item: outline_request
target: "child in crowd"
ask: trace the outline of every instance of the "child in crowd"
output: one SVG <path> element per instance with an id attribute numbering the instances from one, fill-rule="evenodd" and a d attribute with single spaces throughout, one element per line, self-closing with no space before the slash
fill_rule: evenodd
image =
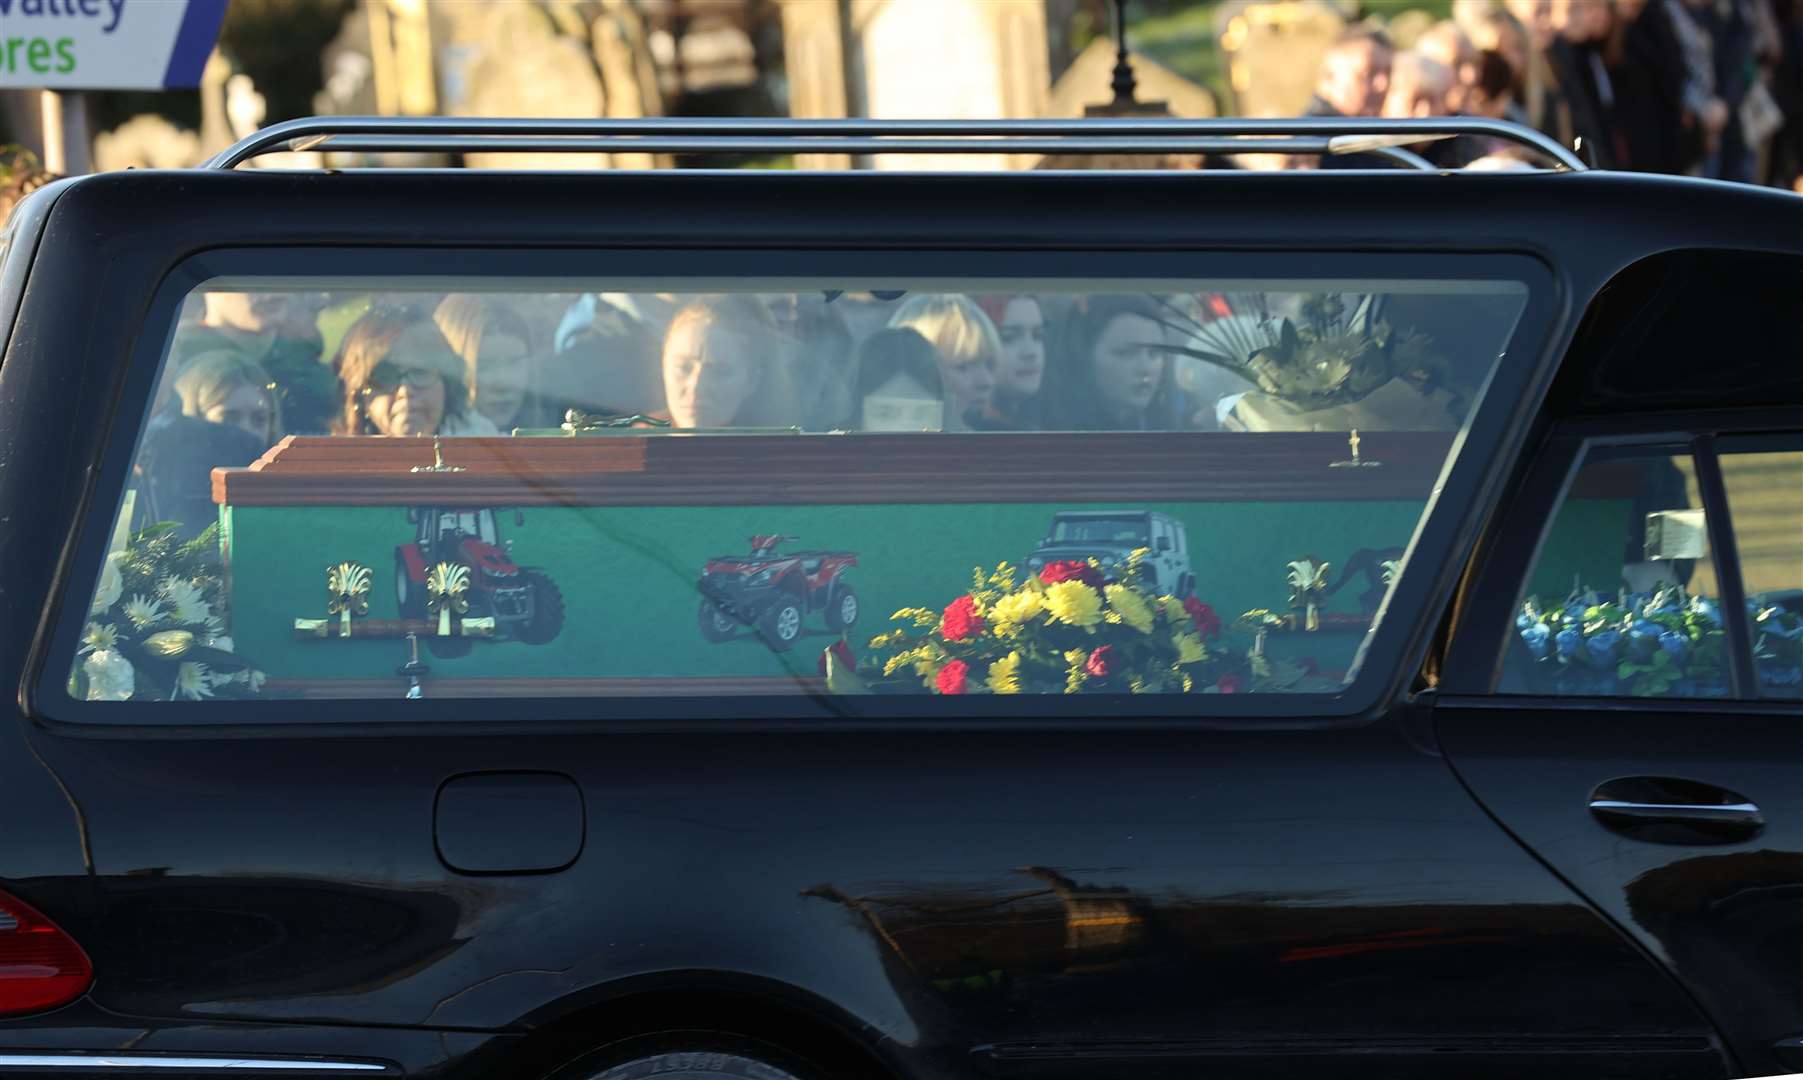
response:
<path id="1" fill-rule="evenodd" d="M 183 415 L 238 428 L 259 440 L 266 447 L 274 445 L 283 435 L 282 415 L 274 381 L 264 369 L 232 349 L 218 349 L 192 357 L 174 381 L 173 388 Z"/>
<path id="2" fill-rule="evenodd" d="M 1027 294 L 979 296 L 977 303 L 996 326 L 1001 350 L 993 395 L 980 427 L 1004 430 L 1034 430 L 1041 426 L 1043 385 L 1047 358 L 1047 318 L 1039 298 Z"/>
<path id="3" fill-rule="evenodd" d="M 1053 366 L 1047 377 L 1051 388 L 1049 427 L 1060 430 L 1167 430 L 1179 427 L 1180 400 L 1172 375 L 1163 314 L 1147 297 L 1134 295 L 1097 295 L 1073 309 L 1053 357 Z"/>
<path id="4" fill-rule="evenodd" d="M 465 378 L 471 398 L 468 406 L 504 433 L 519 427 L 554 427 L 563 418 L 552 415 L 537 392 L 536 360 L 531 347 L 532 336 L 526 322 L 501 298 L 470 294 L 450 294 L 434 309 L 434 321 L 448 343 L 464 362 Z"/>
<path id="5" fill-rule="evenodd" d="M 965 296 L 952 294 L 922 294 L 906 299 L 890 319 L 890 327 L 914 329 L 934 345 L 938 353 L 946 403 L 945 431 L 952 432 L 971 431 L 989 406 L 996 384 L 996 372 L 1001 356 L 1001 345 L 995 325 L 977 304 Z"/>
<path id="6" fill-rule="evenodd" d="M 845 427 L 855 431 L 877 432 L 942 431 L 945 423 L 946 403 L 937 350 L 916 330 L 898 327 L 879 330 L 866 339 L 858 350 L 853 392 L 857 408 Z"/>

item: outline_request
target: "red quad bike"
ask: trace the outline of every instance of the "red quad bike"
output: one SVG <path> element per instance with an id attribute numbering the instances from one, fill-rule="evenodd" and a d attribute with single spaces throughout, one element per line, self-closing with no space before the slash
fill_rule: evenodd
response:
<path id="1" fill-rule="evenodd" d="M 701 634 L 712 643 L 733 639 L 741 625 L 754 627 L 773 651 L 787 651 L 800 639 L 804 616 L 819 611 L 829 632 L 843 632 L 856 622 L 859 612 L 859 597 L 845 580 L 846 570 L 858 564 L 855 553 L 839 551 L 803 551 L 784 554 L 777 550 L 780 544 L 798 539 L 792 536 L 758 535 L 751 537 L 749 555 L 721 555 L 707 561 L 698 586 L 702 596 L 698 617 Z"/>
<path id="2" fill-rule="evenodd" d="M 540 570 L 518 566 L 499 538 L 493 510 L 423 507 L 408 511 L 408 518 L 417 525 L 416 541 L 396 547 L 395 584 L 398 609 L 402 618 L 423 619 L 428 618 L 427 575 L 440 562 L 460 564 L 469 569 L 468 611 L 461 617 L 494 617 L 496 639 L 512 639 L 535 645 L 551 642 L 561 630 L 566 616 L 563 598 L 555 583 Z M 471 639 L 462 636 L 442 637 L 426 636 L 427 646 L 439 657 L 463 656 L 471 650 Z M 524 519 L 516 510 L 516 525 Z"/>

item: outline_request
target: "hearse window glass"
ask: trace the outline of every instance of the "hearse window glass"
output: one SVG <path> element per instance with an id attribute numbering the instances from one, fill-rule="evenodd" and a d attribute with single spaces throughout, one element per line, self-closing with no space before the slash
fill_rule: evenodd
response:
<path id="1" fill-rule="evenodd" d="M 1594 447 L 1588 452 L 1546 534 L 1515 618 L 1516 631 L 1507 645 L 1499 687 L 1502 692 L 1617 697 L 1723 697 L 1729 692 L 1728 662 L 1717 578 L 1693 458 L 1686 452 L 1652 448 Z"/>
<path id="2" fill-rule="evenodd" d="M 906 281 L 564 282 L 528 289 L 516 280 L 220 280 L 188 295 L 169 339 L 68 677 L 68 693 L 87 703 L 312 698 L 827 695 L 853 716 L 866 695 L 1176 695 L 1338 693 L 1352 679 L 1435 490 L 1461 447 L 1528 295 L 1509 281 Z"/>
<path id="3" fill-rule="evenodd" d="M 1745 595 L 1758 689 L 1761 696 L 1795 699 L 1803 696 L 1803 451 L 1724 454 L 1719 458 Z"/>

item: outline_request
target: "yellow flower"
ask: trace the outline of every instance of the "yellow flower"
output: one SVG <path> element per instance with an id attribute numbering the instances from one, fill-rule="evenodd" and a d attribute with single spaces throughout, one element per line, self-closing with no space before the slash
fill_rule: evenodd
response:
<path id="1" fill-rule="evenodd" d="M 991 619 L 999 633 L 1005 627 L 1021 624 L 1029 620 L 1045 608 L 1045 599 L 1039 592 L 1029 589 L 1005 596 L 995 602 L 991 610 Z"/>
<path id="2" fill-rule="evenodd" d="M 892 616 L 892 621 L 912 621 L 918 629 L 934 626 L 940 618 L 940 612 L 925 608 L 904 608 L 895 612 Z"/>
<path id="3" fill-rule="evenodd" d="M 1189 615 L 1184 611 L 1181 601 L 1173 595 L 1163 595 L 1158 598 L 1159 609 L 1169 624 L 1173 626 L 1181 625 L 1191 621 Z"/>
<path id="4" fill-rule="evenodd" d="M 1092 587 L 1082 582 L 1071 580 L 1056 583 L 1047 587 L 1045 593 L 1045 606 L 1053 618 L 1071 625 L 1091 629 L 1102 619 L 1102 598 Z"/>
<path id="5" fill-rule="evenodd" d="M 921 646 L 899 652 L 886 661 L 884 667 L 884 675 L 889 676 L 905 667 L 912 667 L 919 674 L 925 674 L 932 669 L 932 658 L 929 650 Z"/>
<path id="6" fill-rule="evenodd" d="M 1183 664 L 1196 663 L 1206 658 L 1206 652 L 1200 640 L 1196 635 L 1189 633 L 1178 633 L 1173 636 L 1173 641 L 1178 653 L 1178 663 Z"/>
<path id="7" fill-rule="evenodd" d="M 1087 679 L 1085 666 L 1089 653 L 1084 649 L 1067 650 L 1063 655 L 1067 668 L 1067 678 L 1066 693 L 1078 693 Z"/>
<path id="8" fill-rule="evenodd" d="M 1020 694 L 1019 671 L 1021 656 L 1019 651 L 1011 652 L 1005 657 L 992 663 L 988 670 L 986 682 L 991 691 L 997 694 Z"/>
<path id="9" fill-rule="evenodd" d="M 1153 613 L 1146 603 L 1132 589 L 1120 584 L 1112 584 L 1105 587 L 1105 593 L 1109 604 L 1121 617 L 1126 624 L 1143 634 L 1149 634 L 1153 627 Z"/>

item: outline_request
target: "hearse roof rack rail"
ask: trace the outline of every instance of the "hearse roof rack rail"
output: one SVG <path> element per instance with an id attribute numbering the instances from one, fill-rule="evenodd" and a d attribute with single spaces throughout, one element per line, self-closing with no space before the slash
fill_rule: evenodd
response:
<path id="1" fill-rule="evenodd" d="M 1373 118 L 1285 118 L 1025 120 L 711 119 L 521 119 L 437 117 L 310 117 L 279 123 L 252 134 L 208 161 L 208 169 L 230 170 L 260 155 L 290 151 L 469 153 L 473 152 L 790 154 L 797 153 L 876 154 L 1034 153 L 1039 154 L 1283 154 L 1333 156 L 1369 153 L 1415 170 L 1435 171 L 1435 166 L 1404 147 L 1459 136 L 1481 136 L 1505 141 L 1546 156 L 1556 171 L 1583 171 L 1587 166 L 1571 151 L 1544 134 L 1520 125 L 1486 118 L 1460 117 L 1401 120 Z"/>

